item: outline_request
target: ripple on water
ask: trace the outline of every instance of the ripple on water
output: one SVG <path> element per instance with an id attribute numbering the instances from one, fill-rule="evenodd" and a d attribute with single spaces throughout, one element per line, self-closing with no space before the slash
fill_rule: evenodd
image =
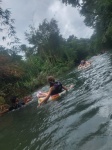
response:
<path id="1" fill-rule="evenodd" d="M 0 118 L 0 124 L 1 122 L 0 131 L 0 139 L 1 145 L 0 149 L 7 150 L 13 150 L 11 149 L 20 150 L 66 150 L 101 150 L 111 150 L 112 132 L 112 69 L 111 54 L 105 52 L 105 54 L 93 57 L 89 60 L 93 63 L 90 68 L 84 70 L 80 70 L 74 69 L 69 73 L 62 77 L 63 83 L 66 85 L 75 84 L 74 89 L 68 93 L 58 101 L 50 102 L 38 108 L 37 107 L 37 103 L 36 101 L 23 109 L 10 113 Z M 44 90 L 48 89 L 48 86 L 46 86 L 41 89 Z M 36 95 L 36 91 L 33 95 L 35 97 Z"/>

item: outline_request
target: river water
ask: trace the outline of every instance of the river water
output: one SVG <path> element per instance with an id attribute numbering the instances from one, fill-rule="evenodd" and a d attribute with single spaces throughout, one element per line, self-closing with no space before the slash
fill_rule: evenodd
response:
<path id="1" fill-rule="evenodd" d="M 91 150 L 112 150 L 112 57 L 110 53 L 106 53 L 101 55 L 95 56 L 90 59 L 92 63 L 91 67 L 84 70 L 79 71 L 75 69 L 68 73 L 63 75 L 61 79 L 65 85 L 75 84 L 74 89 L 69 92 L 63 97 L 59 100 L 54 102 L 50 102 L 38 108 L 37 107 L 37 101 L 35 97 L 36 93 L 33 94 L 34 98 L 34 101 L 25 107 L 20 109 L 13 112 L 10 112 L 1 117 L 0 118 L 0 150 Z M 43 90 L 48 89 L 46 85 Z"/>

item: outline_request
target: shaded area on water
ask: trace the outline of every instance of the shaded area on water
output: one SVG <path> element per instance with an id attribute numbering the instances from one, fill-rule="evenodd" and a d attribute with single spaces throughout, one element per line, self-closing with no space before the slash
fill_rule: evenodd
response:
<path id="1" fill-rule="evenodd" d="M 74 84 L 76 85 L 73 90 L 68 93 L 58 101 L 50 102 L 43 106 L 37 109 L 37 101 L 36 99 L 29 105 L 17 111 L 8 113 L 0 118 L 0 149 L 7 150 L 40 150 L 66 150 L 70 149 L 84 150 L 97 150 L 95 149 L 104 150 L 110 150 L 112 146 L 111 142 L 112 138 L 112 103 L 112 67 L 111 54 L 107 53 L 102 55 L 96 56 L 91 58 L 92 63 L 91 67 L 81 71 L 75 69 L 66 75 L 62 76 L 63 83 L 67 85 L 70 84 Z M 46 85 L 43 89 L 47 89 Z M 34 95 L 35 98 L 35 92 Z"/>

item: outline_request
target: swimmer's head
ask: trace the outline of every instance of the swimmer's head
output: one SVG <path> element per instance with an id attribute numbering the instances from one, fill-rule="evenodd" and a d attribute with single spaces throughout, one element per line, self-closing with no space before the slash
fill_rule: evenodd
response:
<path id="1" fill-rule="evenodd" d="M 47 79 L 47 80 L 49 83 L 54 82 L 55 82 L 55 78 L 53 76 L 49 76 Z"/>
<path id="2" fill-rule="evenodd" d="M 82 60 L 81 63 L 81 65 L 84 65 L 85 64 L 85 60 Z"/>

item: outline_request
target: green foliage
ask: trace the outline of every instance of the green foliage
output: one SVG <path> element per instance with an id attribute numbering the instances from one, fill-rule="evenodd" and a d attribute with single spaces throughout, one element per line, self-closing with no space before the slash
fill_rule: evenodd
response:
<path id="1" fill-rule="evenodd" d="M 11 95 L 16 93 L 17 89 L 18 89 L 17 84 L 21 79 L 24 73 L 24 71 L 20 64 L 21 61 L 22 63 L 21 57 L 15 53 L 12 53 L 12 55 L 9 55 L 9 51 L 11 50 L 7 49 L 3 48 L 5 47 L 0 47 L 0 86 L 1 84 L 0 89 L 0 96 L 2 92 L 3 93 L 5 98 L 6 98 Z"/>
<path id="2" fill-rule="evenodd" d="M 4 104 L 5 103 L 5 99 L 1 96 L 0 97 L 0 105 Z"/>
<path id="3" fill-rule="evenodd" d="M 5 94 L 5 99 L 7 99 L 7 103 L 11 95 L 16 95 L 21 96 L 33 91 L 46 83 L 46 77 L 49 75 L 59 76 L 67 71 L 72 67 L 73 67 L 83 59 L 87 57 L 89 53 L 89 39 L 78 39 L 72 35 L 67 40 L 63 38 L 60 34 L 58 27 L 57 21 L 53 19 L 49 22 L 45 19 L 39 26 L 38 29 L 31 27 L 30 26 L 29 34 L 27 31 L 26 36 L 27 40 L 28 40 L 30 45 L 32 45 L 33 46 L 29 47 L 24 44 L 19 47 L 17 47 L 16 51 L 21 51 L 25 53 L 25 57 L 24 61 L 13 49 L 4 49 L 2 46 L 0 53 L 1 53 L 0 57 L 2 61 L 1 60 L 0 69 L 2 70 L 0 76 L 0 82 L 2 86 L 0 90 L 1 92 Z"/>
<path id="4" fill-rule="evenodd" d="M 3 9 L 1 6 L 2 1 L 0 1 L 0 32 L 3 32 L 5 30 L 6 31 L 7 29 L 7 35 L 6 33 L 3 37 L 2 35 L 2 40 L 4 40 L 8 38 L 12 38 L 13 37 L 12 41 L 7 43 L 10 45 L 11 44 L 18 43 L 19 41 L 19 40 L 16 35 L 15 27 L 14 26 L 14 22 L 15 20 L 11 18 L 11 12 L 7 9 Z"/>
<path id="5" fill-rule="evenodd" d="M 58 25 L 57 24 L 56 20 L 52 19 L 51 20 L 49 23 L 46 19 L 45 19 L 42 24 L 40 24 L 38 29 L 36 29 L 32 27 L 30 27 L 30 32 L 28 33 L 26 33 L 26 37 L 29 42 L 29 44 L 32 44 L 33 45 L 32 49 L 32 53 L 34 54 L 38 54 L 41 59 L 46 60 L 52 63 L 55 63 L 56 62 L 58 57 L 59 57 L 60 53 L 61 40 L 63 40 L 60 34 L 59 33 Z M 27 48 L 27 51 L 31 51 L 30 47 L 28 50 Z"/>
<path id="6" fill-rule="evenodd" d="M 96 35 L 96 39 L 94 39 L 94 42 L 92 42 L 93 47 L 95 47 L 94 51 L 96 51 L 96 49 L 108 48 L 112 48 L 112 16 L 112 1 L 110 0 L 81 0 L 83 1 L 77 0 L 62 0 L 62 2 L 68 4 L 72 4 L 72 6 L 79 7 L 81 8 L 79 9 L 81 14 L 82 15 L 86 18 L 85 19 L 84 21 L 86 25 L 92 27 L 94 30 L 94 35 Z M 99 51 L 98 49 L 97 51 Z"/>
<path id="7" fill-rule="evenodd" d="M 67 71 L 72 67 L 78 64 L 81 60 L 87 58 L 88 56 L 95 55 L 103 50 L 101 49 L 112 48 L 112 0 L 62 0 L 62 2 L 66 4 L 70 4 L 75 7 L 80 7 L 79 11 L 85 18 L 84 22 L 88 26 L 94 28 L 94 33 L 90 39 L 82 39 L 84 38 L 79 39 L 72 34 L 68 39 L 64 39 L 60 33 L 56 19 L 52 19 L 48 22 L 45 18 L 38 28 L 30 26 L 29 31 L 25 33 L 26 38 L 31 46 L 29 47 L 24 44 L 19 47 L 14 47 L 10 49 L 5 49 L 4 47 L 0 47 L 0 85 L 1 83 L 0 92 L 0 101 L 3 102 L 3 97 L 8 101 L 11 95 L 17 95 L 19 96 L 24 95 L 45 84 L 46 82 L 46 77 L 49 75 L 59 76 Z M 0 17 L 2 18 L 0 21 L 0 30 L 3 31 L 3 27 L 5 26 L 9 27 L 9 36 L 15 35 L 14 27 L 13 26 L 14 20 L 10 19 L 10 10 L 3 10 L 0 6 Z M 22 51 L 25 55 L 25 59 L 22 61 L 22 57 L 17 54 L 18 51 Z M 5 39 L 5 37 L 2 38 Z"/>
<path id="8" fill-rule="evenodd" d="M 78 39 L 72 35 L 66 40 L 61 36 L 58 28 L 57 21 L 53 19 L 49 22 L 45 19 L 39 26 L 37 30 L 35 27 L 30 26 L 29 34 L 27 31 L 26 35 L 26 39 L 30 42 L 28 43 L 33 46 L 29 47 L 25 46 L 27 45 L 21 45 L 20 47 L 21 51 L 25 52 L 26 59 L 22 65 L 24 69 L 25 74 L 22 78 L 25 87 L 32 87 L 31 91 L 32 90 L 37 87 L 44 84 L 46 81 L 46 76 L 51 75 L 51 74 L 57 76 L 67 71 L 76 64 L 80 62 L 80 60 L 86 58 L 89 53 L 89 40 L 87 39 Z"/>

